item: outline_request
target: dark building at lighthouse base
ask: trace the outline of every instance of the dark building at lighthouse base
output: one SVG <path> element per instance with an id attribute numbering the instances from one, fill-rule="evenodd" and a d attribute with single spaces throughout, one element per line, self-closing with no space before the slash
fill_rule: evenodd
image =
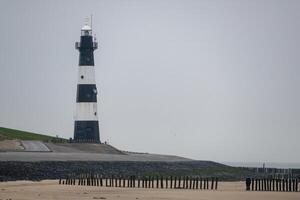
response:
<path id="1" fill-rule="evenodd" d="M 74 134 L 74 141 L 77 142 L 87 142 L 96 143 L 100 143 L 99 132 L 99 126 L 98 121 L 75 121 Z"/>

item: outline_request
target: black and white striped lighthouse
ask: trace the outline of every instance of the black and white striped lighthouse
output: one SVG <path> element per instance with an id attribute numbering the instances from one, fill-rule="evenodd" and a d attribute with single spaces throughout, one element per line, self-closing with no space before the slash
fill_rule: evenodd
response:
<path id="1" fill-rule="evenodd" d="M 79 57 L 78 80 L 77 90 L 76 105 L 76 109 L 74 129 L 74 142 L 85 142 L 100 143 L 99 128 L 97 108 L 97 89 L 95 79 L 94 54 L 93 53 L 96 48 L 97 50 L 97 43 L 92 35 L 92 29 L 87 20 L 85 24 L 82 28 L 81 33 L 80 42 L 76 42 L 75 46 L 79 51 Z"/>

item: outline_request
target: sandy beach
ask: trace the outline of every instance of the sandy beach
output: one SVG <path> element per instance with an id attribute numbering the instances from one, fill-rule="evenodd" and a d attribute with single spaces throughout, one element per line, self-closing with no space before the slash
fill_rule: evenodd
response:
<path id="1" fill-rule="evenodd" d="M 244 182 L 220 182 L 219 185 L 218 191 L 193 190 L 171 189 L 156 189 L 134 188 L 116 188 L 104 187 L 82 186 L 59 185 L 57 180 L 46 180 L 39 182 L 25 181 L 3 182 L 0 183 L 0 200 L 4 200 L 8 199 L 15 200 L 31 200 L 35 199 L 52 200 L 65 200 L 70 199 L 74 200 L 93 199 L 120 199 L 124 200 L 141 199 L 149 200 L 147 199 L 182 200 L 216 200 L 214 199 L 231 200 L 239 199 L 248 200 L 275 200 L 300 199 L 300 193 L 290 192 L 250 192 L 244 191 Z"/>

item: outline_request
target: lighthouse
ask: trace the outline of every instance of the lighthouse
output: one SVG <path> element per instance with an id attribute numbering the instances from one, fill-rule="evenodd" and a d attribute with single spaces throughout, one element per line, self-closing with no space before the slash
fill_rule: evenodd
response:
<path id="1" fill-rule="evenodd" d="M 76 110 L 74 128 L 74 141 L 77 142 L 100 143 L 99 124 L 98 120 L 97 105 L 97 89 L 96 85 L 95 76 L 94 55 L 93 52 L 97 49 L 98 45 L 95 39 L 92 35 L 92 29 L 90 25 L 88 19 L 81 30 L 80 42 L 75 42 L 75 47 L 79 52 L 78 82 L 77 86 L 76 105 Z"/>

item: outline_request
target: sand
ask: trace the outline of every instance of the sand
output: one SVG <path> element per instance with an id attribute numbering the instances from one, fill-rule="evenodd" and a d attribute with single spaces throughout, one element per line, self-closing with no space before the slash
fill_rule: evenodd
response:
<path id="1" fill-rule="evenodd" d="M 14 200 L 32 200 L 36 199 L 47 200 L 68 200 L 105 199 L 134 200 L 132 199 L 151 200 L 155 199 L 162 200 L 213 200 L 218 199 L 227 200 L 236 200 L 240 199 L 245 200 L 287 200 L 300 199 L 300 192 L 250 192 L 244 191 L 244 182 L 220 182 L 218 191 L 191 190 L 173 189 L 155 189 L 133 188 L 113 188 L 105 187 L 83 186 L 79 186 L 59 185 L 57 180 L 47 180 L 39 182 L 24 181 L 6 182 L 0 182 L 0 200 L 5 200 L 9 199 Z"/>

